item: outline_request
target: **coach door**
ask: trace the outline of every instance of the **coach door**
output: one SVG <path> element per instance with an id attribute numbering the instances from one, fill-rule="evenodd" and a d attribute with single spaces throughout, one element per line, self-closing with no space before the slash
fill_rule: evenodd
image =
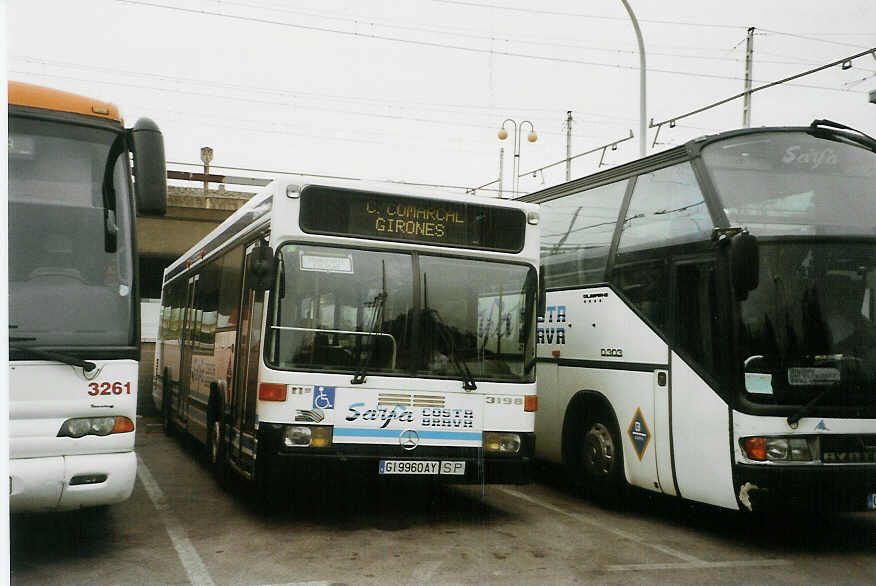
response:
<path id="1" fill-rule="evenodd" d="M 256 448 L 256 412 L 263 318 L 264 292 L 252 290 L 246 268 L 249 264 L 254 244 L 247 249 L 243 273 L 238 348 L 235 354 L 235 377 L 232 404 L 233 429 L 232 436 L 232 457 L 242 471 L 252 475 Z"/>
<path id="2" fill-rule="evenodd" d="M 191 385 L 192 356 L 198 322 L 200 317 L 195 302 L 200 276 L 196 275 L 188 279 L 186 293 L 185 314 L 181 339 L 180 357 L 179 416 L 182 421 L 188 422 L 189 416 L 189 401 Z"/>
<path id="3" fill-rule="evenodd" d="M 725 308 L 728 302 L 721 293 L 729 290 L 719 273 L 714 257 L 707 255 L 676 260 L 672 268 L 672 277 L 674 325 L 673 346 L 670 355 L 671 387 L 671 445 L 676 485 L 682 497 L 732 508 L 737 506 L 732 490 L 729 410 L 728 403 L 719 395 L 721 374 L 725 367 L 723 362 L 730 355 L 729 338 Z"/>

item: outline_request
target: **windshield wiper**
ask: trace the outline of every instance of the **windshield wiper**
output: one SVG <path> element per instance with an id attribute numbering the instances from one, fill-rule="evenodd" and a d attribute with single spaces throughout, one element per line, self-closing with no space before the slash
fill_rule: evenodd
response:
<path id="1" fill-rule="evenodd" d="M 33 355 L 34 356 L 82 368 L 84 372 L 90 372 L 97 367 L 95 363 L 88 361 L 82 360 L 76 357 L 66 354 L 53 351 L 49 351 L 27 346 L 19 346 L 10 344 L 8 349 L 15 351 Z M 19 342 L 25 339 L 18 339 Z"/>
<path id="2" fill-rule="evenodd" d="M 871 150 L 876 151 L 876 139 L 861 131 L 840 123 L 825 119 L 815 119 L 810 126 L 811 132 L 814 136 L 831 140 L 836 140 L 841 137 Z M 857 133 L 859 136 L 837 133 L 833 131 L 827 130 L 827 128 L 846 130 Z M 829 132 L 830 136 L 826 136 Z"/>
<path id="3" fill-rule="evenodd" d="M 424 311 L 427 315 L 431 316 L 434 322 L 439 326 L 439 330 L 449 352 L 449 358 L 461 378 L 464 390 L 471 391 L 476 390 L 477 386 L 474 378 L 466 363 L 458 358 L 450 329 L 435 309 L 431 309 L 427 307 Z"/>
<path id="4" fill-rule="evenodd" d="M 385 261 L 382 261 L 382 290 L 369 302 L 364 305 L 374 307 L 370 322 L 366 331 L 369 339 L 364 355 L 360 357 L 360 362 L 350 384 L 363 384 L 366 380 L 368 366 L 377 342 L 377 328 L 381 325 L 384 306 L 387 297 L 386 288 L 386 280 Z"/>

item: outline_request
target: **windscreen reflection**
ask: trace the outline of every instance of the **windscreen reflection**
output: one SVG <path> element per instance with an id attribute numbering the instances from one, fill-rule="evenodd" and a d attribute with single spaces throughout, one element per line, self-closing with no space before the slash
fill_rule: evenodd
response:
<path id="1" fill-rule="evenodd" d="M 529 381 L 533 379 L 535 270 L 528 266 L 454 258 L 294 244 L 279 247 L 277 280 L 272 295 L 267 356 L 270 365 L 279 369 L 332 371 L 366 375 L 419 376 L 465 380 L 467 371 L 477 380 Z"/>

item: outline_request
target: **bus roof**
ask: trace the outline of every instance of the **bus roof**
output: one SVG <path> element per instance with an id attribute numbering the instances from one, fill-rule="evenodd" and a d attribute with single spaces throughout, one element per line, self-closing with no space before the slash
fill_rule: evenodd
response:
<path id="1" fill-rule="evenodd" d="M 8 86 L 8 102 L 10 106 L 14 105 L 61 112 L 68 112 L 116 121 L 122 123 L 118 108 L 113 104 L 67 92 L 21 82 L 9 81 Z"/>

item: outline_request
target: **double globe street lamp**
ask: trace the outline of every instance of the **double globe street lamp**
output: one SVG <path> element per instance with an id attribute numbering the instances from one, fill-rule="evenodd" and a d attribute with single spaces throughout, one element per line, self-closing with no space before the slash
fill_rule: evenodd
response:
<path id="1" fill-rule="evenodd" d="M 508 118 L 503 122 L 498 134 L 499 140 L 505 140 L 508 136 L 508 132 L 505 127 L 505 124 L 510 122 L 513 126 L 514 130 L 514 149 L 513 172 L 513 180 L 512 187 L 514 196 L 518 196 L 519 177 L 520 135 L 524 125 L 529 124 L 530 130 L 526 138 L 530 142 L 536 142 L 538 138 L 531 121 L 525 120 L 518 124 L 515 120 Z"/>

